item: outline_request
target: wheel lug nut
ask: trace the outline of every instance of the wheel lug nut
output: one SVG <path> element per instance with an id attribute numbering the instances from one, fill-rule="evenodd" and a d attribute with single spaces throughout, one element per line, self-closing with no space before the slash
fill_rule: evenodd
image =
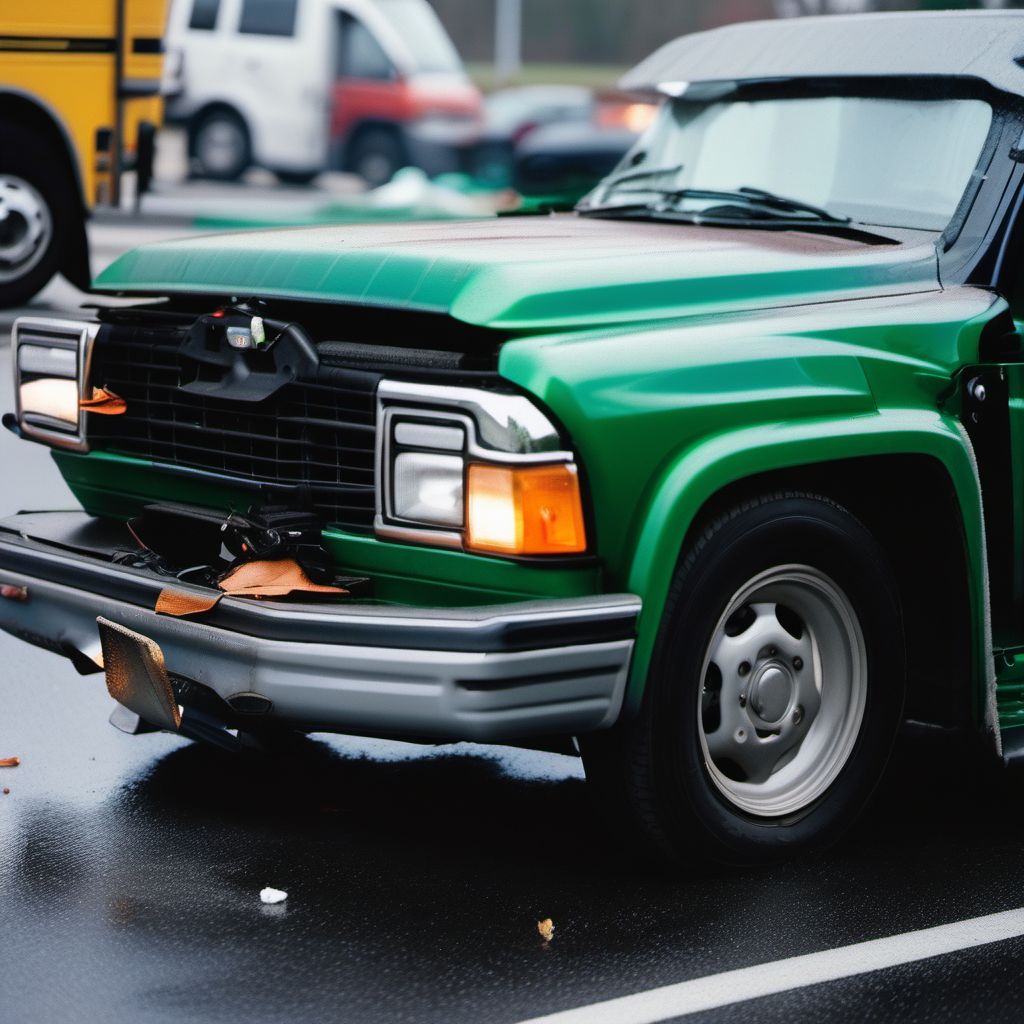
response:
<path id="1" fill-rule="evenodd" d="M 798 671 L 802 669 L 804 664 L 802 659 L 798 656 L 793 659 L 792 665 L 794 669 Z"/>
<path id="2" fill-rule="evenodd" d="M 739 704 L 741 708 L 746 707 L 747 703 L 747 696 L 744 692 L 739 695 Z"/>
<path id="3" fill-rule="evenodd" d="M 750 666 L 748 662 L 744 662 L 740 664 L 738 670 L 738 674 L 742 677 L 746 676 L 750 671 Z"/>
<path id="4" fill-rule="evenodd" d="M 792 720 L 795 725 L 799 725 L 804 716 L 804 709 L 799 705 L 793 710 Z"/>
<path id="5" fill-rule="evenodd" d="M 769 647 L 768 652 L 769 656 L 773 657 L 777 655 L 777 649 L 774 647 Z"/>

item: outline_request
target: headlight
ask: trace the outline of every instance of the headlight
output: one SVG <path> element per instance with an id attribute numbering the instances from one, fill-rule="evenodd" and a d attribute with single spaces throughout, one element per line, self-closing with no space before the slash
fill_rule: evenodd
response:
<path id="1" fill-rule="evenodd" d="M 398 454 L 393 463 L 394 516 L 398 519 L 441 526 L 461 527 L 464 521 L 463 504 L 463 486 L 464 464 L 461 457 L 409 451 Z"/>
<path id="2" fill-rule="evenodd" d="M 84 382 L 88 376 L 90 353 L 100 325 L 72 321 L 20 318 L 15 324 L 13 332 L 13 354 L 18 424 L 24 435 L 55 446 L 81 450 L 86 448 L 83 428 L 84 418 L 80 408 Z"/>
<path id="3" fill-rule="evenodd" d="M 572 453 L 565 450 L 556 429 L 542 412 L 524 396 L 465 388 L 439 387 L 383 381 L 378 390 L 378 447 L 376 532 L 382 536 L 503 555 L 565 555 L 586 552 L 587 544 L 578 474 Z"/>

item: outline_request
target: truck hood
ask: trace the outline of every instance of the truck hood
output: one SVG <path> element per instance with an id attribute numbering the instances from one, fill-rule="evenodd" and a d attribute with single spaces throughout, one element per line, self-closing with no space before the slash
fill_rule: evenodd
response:
<path id="1" fill-rule="evenodd" d="M 724 228 L 586 218 L 566 214 L 552 216 L 288 229 L 191 238 L 148 245 L 124 255 L 99 275 L 94 286 L 100 291 L 150 295 L 181 293 L 314 300 L 443 313 L 470 324 L 516 332 L 583 328 L 806 303 L 837 298 L 901 294 L 938 288 L 936 256 L 933 243 L 876 245 L 814 233 Z"/>

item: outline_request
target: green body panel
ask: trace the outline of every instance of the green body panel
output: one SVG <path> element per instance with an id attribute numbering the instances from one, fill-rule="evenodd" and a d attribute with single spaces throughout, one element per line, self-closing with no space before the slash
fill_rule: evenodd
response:
<path id="1" fill-rule="evenodd" d="M 727 232 L 665 224 L 634 225 L 554 215 L 481 221 L 375 225 L 252 232 L 156 243 L 126 254 L 101 273 L 94 286 L 106 290 L 160 295 L 179 292 L 291 298 L 362 304 L 445 313 L 466 323 L 518 332 L 640 322 L 862 294 L 896 294 L 936 287 L 935 247 L 868 246 L 828 237 L 798 247 L 779 232 Z"/>
<path id="2" fill-rule="evenodd" d="M 1006 304 L 982 289 L 939 287 L 934 245 L 872 246 L 823 236 L 600 221 L 556 216 L 455 224 L 421 224 L 270 232 L 163 243 L 126 255 L 101 275 L 96 285 L 109 291 L 163 294 L 178 292 L 292 297 L 440 312 L 465 322 L 504 331 L 498 371 L 553 412 L 577 452 L 590 505 L 591 547 L 599 562 L 573 570 L 327 532 L 326 539 L 343 569 L 374 576 L 385 599 L 439 604 L 626 590 L 642 596 L 643 606 L 629 692 L 630 707 L 639 701 L 673 572 L 686 534 L 710 497 L 753 474 L 848 458 L 912 454 L 937 460 L 958 496 L 969 560 L 978 719 L 992 714 L 984 530 L 979 481 L 970 443 L 948 403 L 957 373 L 978 360 L 979 336 Z M 93 513 L 125 515 L 143 500 L 171 497 L 215 505 L 242 503 L 229 487 L 171 480 L 147 470 L 147 463 L 96 455 L 56 457 L 78 498 Z"/>
<path id="3" fill-rule="evenodd" d="M 1001 730 L 1024 728 L 1024 649 L 998 651 L 995 659 L 998 678 L 997 701 L 998 722 Z"/>
<path id="4" fill-rule="evenodd" d="M 558 414 L 581 456 L 593 504 L 597 546 L 606 563 L 609 587 L 637 593 L 645 600 L 629 693 L 634 704 L 639 699 L 667 592 L 686 532 L 705 502 L 722 488 L 757 473 L 838 459 L 903 453 L 930 456 L 942 463 L 959 497 L 972 568 L 978 679 L 986 678 L 984 532 L 979 485 L 972 455 L 956 419 L 939 411 L 940 401 L 960 367 L 977 358 L 980 330 L 1004 306 L 986 292 L 964 289 L 891 300 L 866 300 L 816 305 L 741 317 L 699 319 L 616 336 L 606 332 L 517 340 L 502 349 L 501 373 L 537 395 Z"/>

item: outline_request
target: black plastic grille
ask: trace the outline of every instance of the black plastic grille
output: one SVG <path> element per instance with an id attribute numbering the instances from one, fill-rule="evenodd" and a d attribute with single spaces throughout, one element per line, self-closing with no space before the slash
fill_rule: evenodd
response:
<path id="1" fill-rule="evenodd" d="M 180 386 L 195 379 L 197 367 L 177 354 L 184 337 L 184 327 L 119 324 L 106 326 L 97 340 L 93 362 L 93 381 L 124 397 L 128 408 L 124 416 L 90 416 L 90 444 L 95 448 L 174 466 L 209 471 L 227 479 L 260 486 L 269 496 L 296 489 L 306 492 L 325 522 L 359 532 L 372 532 L 374 509 L 375 377 L 323 369 L 317 381 L 289 383 L 263 402 L 237 402 L 180 391 Z"/>

